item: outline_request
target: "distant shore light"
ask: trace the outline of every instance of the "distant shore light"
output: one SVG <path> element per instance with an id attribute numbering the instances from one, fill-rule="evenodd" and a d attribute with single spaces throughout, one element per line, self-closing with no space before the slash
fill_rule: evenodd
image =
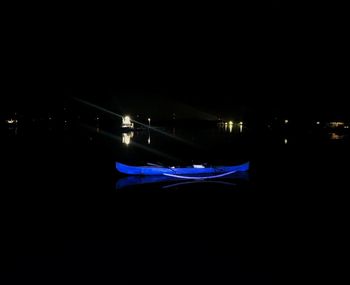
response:
<path id="1" fill-rule="evenodd" d="M 339 121 L 332 121 L 334 122 L 330 122 L 329 125 L 331 127 L 336 127 L 334 128 L 338 127 L 346 125 L 343 123 L 345 122 Z"/>
<path id="2" fill-rule="evenodd" d="M 5 121 L 9 124 L 14 124 L 18 122 L 18 121 L 11 118 L 11 119 Z"/>
<path id="3" fill-rule="evenodd" d="M 126 124 L 130 124 L 131 123 L 131 119 L 130 116 L 124 116 L 123 119 L 123 123 Z"/>

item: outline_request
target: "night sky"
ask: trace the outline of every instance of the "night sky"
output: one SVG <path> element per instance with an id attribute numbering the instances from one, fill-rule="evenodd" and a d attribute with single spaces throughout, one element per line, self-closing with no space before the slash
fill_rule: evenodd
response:
<path id="1" fill-rule="evenodd" d="M 74 96 L 100 104 L 119 104 L 111 108 L 124 108 L 133 112 L 144 106 L 153 114 L 171 111 L 175 103 L 210 115 L 227 114 L 234 112 L 264 114 L 283 113 L 312 116 L 322 113 L 331 115 L 346 115 L 345 98 L 349 90 L 344 69 L 347 65 L 347 42 L 344 33 L 344 19 L 341 7 L 321 1 L 314 5 L 298 2 L 276 1 L 248 1 L 230 6 L 182 5 L 121 7 L 92 11 L 87 7 L 62 8 L 65 14 L 51 12 L 32 21 L 25 21 L 29 14 L 17 23 L 13 17 L 8 30 L 6 73 L 4 81 L 2 101 L 5 111 L 19 108 L 44 109 L 48 106 L 61 104 L 65 99 Z"/>

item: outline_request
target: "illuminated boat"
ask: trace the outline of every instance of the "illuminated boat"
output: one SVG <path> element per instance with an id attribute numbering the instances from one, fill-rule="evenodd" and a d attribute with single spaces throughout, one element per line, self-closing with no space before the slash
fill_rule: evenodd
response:
<path id="1" fill-rule="evenodd" d="M 217 178 L 232 174 L 238 172 L 243 172 L 249 170 L 249 162 L 242 164 L 234 166 L 213 166 L 207 167 L 203 165 L 194 165 L 186 167 L 166 167 L 158 165 L 136 166 L 131 166 L 116 162 L 116 169 L 120 172 L 124 174 L 131 175 L 163 175 L 175 178 L 196 179 Z M 209 176 L 202 176 L 207 175 Z"/>
<path id="2" fill-rule="evenodd" d="M 134 130 L 134 123 L 132 122 L 130 117 L 129 116 L 125 116 L 122 118 L 122 122 L 121 129 L 123 132 L 129 132 Z"/>

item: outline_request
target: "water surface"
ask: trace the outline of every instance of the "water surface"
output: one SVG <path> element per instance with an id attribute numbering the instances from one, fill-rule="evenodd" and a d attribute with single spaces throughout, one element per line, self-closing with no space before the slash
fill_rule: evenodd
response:
<path id="1" fill-rule="evenodd" d="M 107 283 L 134 284 L 151 282 L 155 284 L 197 284 L 206 282 L 212 284 L 268 284 L 293 280 L 298 281 L 305 272 L 312 281 L 312 276 L 329 275 L 343 264 L 337 258 L 345 243 L 345 221 L 349 147 L 348 134 L 341 134 L 308 132 L 256 131 L 246 126 L 202 128 L 198 126 L 183 128 L 160 128 L 123 134 L 113 128 L 105 129 L 97 125 L 68 124 L 2 128 L 4 166 L 2 195 L 5 229 L 9 237 L 6 245 L 5 274 L 12 271 L 19 280 L 64 281 L 71 275 L 76 280 L 94 280 Z M 149 162 L 171 165 L 186 165 L 201 163 L 228 165 L 251 161 L 251 169 L 247 175 L 211 181 L 192 183 L 188 181 L 157 181 L 150 183 L 127 183 L 126 187 L 118 187 L 130 178 L 116 172 L 114 165 L 116 161 L 137 165 Z"/>

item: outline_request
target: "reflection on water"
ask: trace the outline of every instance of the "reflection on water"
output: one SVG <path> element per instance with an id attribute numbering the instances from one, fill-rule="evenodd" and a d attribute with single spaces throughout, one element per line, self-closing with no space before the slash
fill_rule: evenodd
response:
<path id="1" fill-rule="evenodd" d="M 243 126 L 244 126 L 243 122 L 235 123 L 232 121 L 228 121 L 230 122 L 221 123 L 219 124 L 219 128 L 223 128 L 225 132 L 231 133 L 236 132 L 242 133 L 243 131 Z"/>
<path id="2" fill-rule="evenodd" d="M 232 133 L 233 127 L 233 125 L 231 124 L 229 124 L 229 132 Z"/>
<path id="3" fill-rule="evenodd" d="M 131 131 L 132 132 L 123 133 L 122 136 L 122 143 L 126 145 L 129 145 L 131 143 L 133 138 L 135 137 L 135 133 Z M 148 131 L 147 144 L 150 145 L 151 143 L 151 135 L 150 131 Z"/>
<path id="4" fill-rule="evenodd" d="M 10 127 L 9 125 L 8 131 L 9 129 L 9 134 L 12 135 L 16 135 L 14 136 L 18 135 L 18 126 L 16 125 L 11 125 Z"/>
<path id="5" fill-rule="evenodd" d="M 162 187 L 162 189 L 167 189 L 180 187 L 181 186 L 190 185 L 194 186 L 196 184 L 215 184 L 221 186 L 219 185 L 228 186 L 235 186 L 238 184 L 229 182 L 221 181 L 210 181 L 202 180 L 200 181 L 191 181 L 175 183 L 168 185 Z"/>
<path id="6" fill-rule="evenodd" d="M 126 145 L 129 145 L 131 142 L 131 140 L 134 136 L 134 132 L 126 132 L 128 133 L 123 133 L 122 136 L 122 143 Z"/>
<path id="7" fill-rule="evenodd" d="M 330 139 L 333 140 L 342 140 L 344 139 L 344 135 L 340 135 L 334 132 L 330 134 Z"/>
<path id="8" fill-rule="evenodd" d="M 116 183 L 116 189 L 119 190 L 126 188 L 132 188 L 139 185 L 151 184 L 155 184 L 161 189 L 175 188 L 176 187 L 185 185 L 202 183 L 221 184 L 227 186 L 236 186 L 238 183 L 247 182 L 249 181 L 249 173 L 245 172 L 237 172 L 219 180 L 215 179 L 207 180 L 209 179 L 201 180 L 180 179 L 178 178 L 170 177 L 163 175 L 141 176 L 127 176 L 119 179 Z"/>

